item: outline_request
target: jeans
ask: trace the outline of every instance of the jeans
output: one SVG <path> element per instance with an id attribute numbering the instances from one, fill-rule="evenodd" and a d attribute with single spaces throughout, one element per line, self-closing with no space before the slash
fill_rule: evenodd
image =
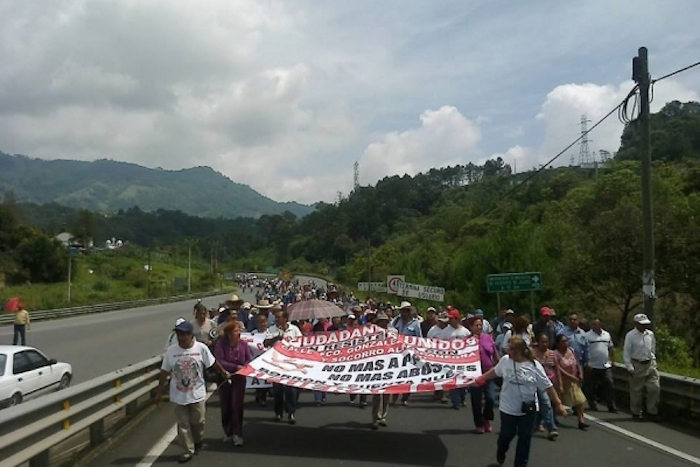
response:
<path id="1" fill-rule="evenodd" d="M 494 381 L 488 381 L 483 387 L 473 387 L 469 389 L 474 423 L 475 427 L 484 427 L 486 421 L 492 421 L 494 418 L 494 413 L 495 385 Z"/>
<path id="2" fill-rule="evenodd" d="M 13 345 L 17 345 L 22 341 L 20 345 L 25 346 L 26 344 L 26 325 L 19 325 L 15 324 L 14 326 Z"/>
<path id="3" fill-rule="evenodd" d="M 314 402 L 317 404 L 325 403 L 326 401 L 326 393 L 319 391 L 313 391 Z"/>
<path id="4" fill-rule="evenodd" d="M 464 403 L 466 396 L 466 389 L 462 388 L 457 388 L 459 389 L 454 389 L 449 391 L 451 402 L 453 407 L 459 407 Z"/>
<path id="5" fill-rule="evenodd" d="M 507 452 L 511 442 L 516 435 L 518 437 L 515 456 L 514 467 L 527 467 L 536 414 L 535 412 L 531 412 L 524 415 L 516 416 L 507 414 L 500 411 L 501 427 L 497 442 L 498 453 L 503 455 Z"/>
<path id="6" fill-rule="evenodd" d="M 557 429 L 550 397 L 546 391 L 542 391 L 538 389 L 537 391 L 537 395 L 539 403 L 539 411 L 537 412 L 536 425 L 543 424 L 549 432 L 557 430 Z"/>
<path id="7" fill-rule="evenodd" d="M 297 391 L 295 387 L 282 385 L 277 383 L 273 384 L 274 408 L 276 415 L 282 416 L 285 410 L 287 414 L 291 415 L 295 413 L 296 407 Z"/>

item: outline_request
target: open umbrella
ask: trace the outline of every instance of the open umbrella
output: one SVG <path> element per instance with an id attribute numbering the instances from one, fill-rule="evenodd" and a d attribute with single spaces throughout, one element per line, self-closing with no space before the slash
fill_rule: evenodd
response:
<path id="1" fill-rule="evenodd" d="M 331 302 L 323 300 L 313 299 L 304 301 L 297 302 L 291 305 L 288 310 L 290 321 L 306 320 L 310 320 L 322 318 L 330 318 L 338 316 L 345 316 L 346 312 L 340 307 Z"/>
<path id="2" fill-rule="evenodd" d="M 15 312 L 19 310 L 20 306 L 20 298 L 18 297 L 13 297 L 8 300 L 5 305 L 4 309 L 8 312 Z"/>

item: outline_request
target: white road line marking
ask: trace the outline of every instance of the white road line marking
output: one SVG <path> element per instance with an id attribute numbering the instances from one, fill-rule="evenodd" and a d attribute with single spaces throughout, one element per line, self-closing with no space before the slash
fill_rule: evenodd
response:
<path id="1" fill-rule="evenodd" d="M 135 467 L 151 467 L 158 459 L 162 454 L 177 437 L 177 426 L 175 423 L 166 433 L 151 449 Z"/>
<path id="2" fill-rule="evenodd" d="M 163 453 L 175 440 L 177 436 L 177 424 L 174 424 L 166 433 L 163 437 L 161 437 L 151 449 L 135 467 L 151 467 L 160 457 Z M 205 402 L 213 395 L 213 392 L 208 392 L 206 397 Z"/>
<path id="3" fill-rule="evenodd" d="M 698 458 L 683 452 L 650 439 L 641 435 L 595 417 L 585 413 L 584 417 L 604 427 L 657 449 L 666 453 L 677 457 L 693 464 L 700 466 L 700 458 Z"/>

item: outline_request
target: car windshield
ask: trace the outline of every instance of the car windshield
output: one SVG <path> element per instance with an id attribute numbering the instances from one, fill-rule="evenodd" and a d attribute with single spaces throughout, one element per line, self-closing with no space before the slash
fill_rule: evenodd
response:
<path id="1" fill-rule="evenodd" d="M 2 376 L 4 375 L 7 359 L 7 355 L 5 354 L 0 354 L 0 376 Z"/>

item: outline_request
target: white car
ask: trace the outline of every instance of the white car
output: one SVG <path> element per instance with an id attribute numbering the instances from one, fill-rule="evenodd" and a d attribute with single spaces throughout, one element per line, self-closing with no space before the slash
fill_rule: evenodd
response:
<path id="1" fill-rule="evenodd" d="M 25 400 L 37 397 L 46 393 L 63 389 L 69 386 L 72 378 L 72 366 L 67 363 L 58 362 L 54 359 L 48 359 L 43 353 L 32 347 L 8 345 L 0 345 L 0 406 L 14 406 Z"/>

